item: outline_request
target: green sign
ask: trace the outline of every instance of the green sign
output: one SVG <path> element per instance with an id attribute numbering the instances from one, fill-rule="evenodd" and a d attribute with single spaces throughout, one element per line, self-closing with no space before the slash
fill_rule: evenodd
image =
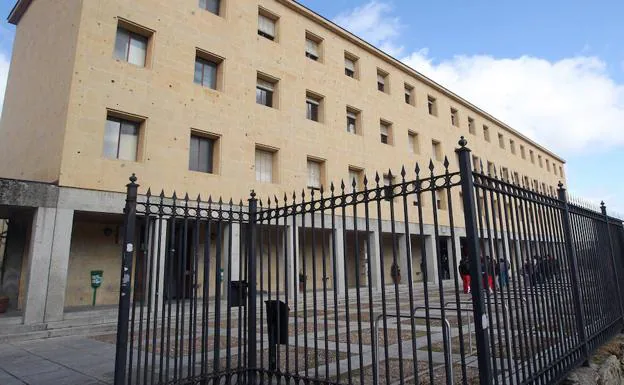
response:
<path id="1" fill-rule="evenodd" d="M 92 306 L 95 306 L 97 289 L 101 286 L 103 278 L 103 271 L 99 270 L 94 270 L 96 271 L 91 271 L 91 285 L 93 289 L 93 295 Z"/>

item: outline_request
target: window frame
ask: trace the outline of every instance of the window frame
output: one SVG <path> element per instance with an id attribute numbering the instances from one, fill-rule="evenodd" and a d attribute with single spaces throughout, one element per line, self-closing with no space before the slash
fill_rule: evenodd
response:
<path id="1" fill-rule="evenodd" d="M 440 162 L 444 161 L 443 160 L 442 142 L 441 141 L 436 139 L 432 139 L 432 155 L 434 160 Z"/>
<path id="2" fill-rule="evenodd" d="M 107 109 L 102 148 L 102 158 L 115 161 L 141 162 L 143 146 L 143 140 L 146 118 L 135 115 L 126 114 L 119 111 Z M 122 146 L 123 124 L 131 126 L 135 131 L 135 135 L 134 135 L 136 143 L 133 150 L 133 158 L 120 157 L 120 150 Z M 109 152 L 107 149 L 107 139 L 110 135 L 109 130 L 109 122 L 115 122 L 119 124 L 118 130 L 116 134 L 115 152 L 115 156 L 109 156 Z"/>
<path id="3" fill-rule="evenodd" d="M 389 73 L 380 69 L 381 68 L 377 68 L 376 74 L 377 76 L 377 89 L 378 91 L 386 94 L 390 94 L 389 75 Z"/>
<path id="4" fill-rule="evenodd" d="M 278 160 L 277 158 L 279 150 L 275 148 L 258 144 L 256 144 L 254 153 L 255 157 L 254 162 L 254 170 L 256 174 L 255 181 L 261 183 L 272 183 L 270 184 L 278 183 L 279 179 L 278 168 Z M 270 154 L 270 163 L 271 167 L 270 174 L 270 180 L 263 180 L 262 176 L 259 180 L 258 173 L 258 153 L 260 153 L 263 155 Z"/>
<path id="5" fill-rule="evenodd" d="M 151 50 L 152 48 L 154 31 L 153 30 L 137 24 L 121 17 L 117 17 L 117 24 L 115 32 L 115 40 L 113 46 L 113 59 L 130 64 L 139 68 L 147 68 L 151 67 Z M 133 44 L 131 44 L 133 37 L 138 41 L 143 40 L 145 45 L 144 50 L 143 64 L 138 64 L 130 61 L 130 50 Z M 128 35 L 128 41 L 125 50 L 124 57 L 117 56 L 120 29 L 124 33 Z"/>
<path id="6" fill-rule="evenodd" d="M 219 167 L 220 145 L 220 135 L 204 132 L 192 129 L 190 134 L 189 149 L 189 171 L 194 172 L 200 172 L 198 173 L 217 175 L 219 174 Z M 192 162 L 192 157 L 193 139 L 195 138 L 201 140 L 207 140 L 211 142 L 210 164 L 209 171 L 205 171 L 197 169 L 193 169 L 191 162 Z M 198 163 L 200 158 L 198 153 Z"/>
<path id="7" fill-rule="evenodd" d="M 350 106 L 346 106 L 346 122 L 347 120 L 346 133 L 356 135 L 361 135 L 361 119 L 360 117 L 361 111 L 355 108 Z M 350 123 L 349 119 L 353 118 L 355 120 L 353 128 L 353 132 L 350 132 L 349 127 Z"/>
<path id="8" fill-rule="evenodd" d="M 386 145 L 393 146 L 392 129 L 392 123 L 388 121 L 381 119 L 380 120 L 379 124 L 380 134 L 380 141 L 381 143 Z M 385 137 L 385 142 L 384 140 Z"/>
<path id="9" fill-rule="evenodd" d="M 215 12 L 211 11 L 213 10 L 208 9 L 208 2 L 212 0 L 199 0 L 199 8 L 217 16 L 222 16 L 223 12 L 223 7 L 222 0 L 213 0 L 217 2 L 217 11 Z M 203 7 L 202 5 L 203 2 Z"/>
<path id="10" fill-rule="evenodd" d="M 279 109 L 279 79 L 273 77 L 269 75 L 259 72 L 257 72 L 256 81 L 256 90 L 255 94 L 256 98 L 256 104 L 261 105 L 268 108 Z M 258 99 L 258 91 L 266 93 L 267 96 L 270 96 L 270 101 L 270 105 L 265 103 L 260 103 Z M 268 100 L 269 98 L 265 98 Z"/>
<path id="11" fill-rule="evenodd" d="M 459 112 L 457 108 L 451 107 L 450 110 L 451 121 L 451 125 L 456 127 L 460 127 L 459 116 Z"/>
<path id="12" fill-rule="evenodd" d="M 419 135 L 416 131 L 408 130 L 408 148 L 411 154 L 418 155 L 420 154 L 420 146 Z M 411 141 L 412 143 L 409 142 Z"/>
<path id="13" fill-rule="evenodd" d="M 258 16 L 257 35 L 266 39 L 274 42 L 278 42 L 279 28 L 278 22 L 279 24 L 280 17 L 276 14 L 263 7 L 258 7 Z M 272 23 L 273 35 L 269 32 L 262 29 L 261 18 L 265 18 Z"/>
<path id="14" fill-rule="evenodd" d="M 316 62 L 323 63 L 323 55 L 322 48 L 323 39 L 319 36 L 309 31 L 306 31 L 305 36 L 305 56 L 309 59 Z M 316 53 L 312 52 L 311 53 L 309 49 L 312 44 L 314 44 Z"/>
<path id="15" fill-rule="evenodd" d="M 434 97 L 428 94 L 427 99 L 427 103 L 428 113 L 430 116 L 434 116 L 436 117 L 438 116 L 437 103 L 437 98 Z"/>
<path id="16" fill-rule="evenodd" d="M 306 119 L 318 123 L 324 123 L 324 96 L 321 95 L 307 89 L 306 94 Z M 316 119 L 314 119 L 314 111 L 316 111 Z"/>
<path id="17" fill-rule="evenodd" d="M 308 156 L 306 164 L 307 178 L 306 187 L 311 190 L 320 190 L 324 184 L 325 164 L 325 160 L 319 158 Z M 318 181 L 317 185 L 311 184 L 311 165 L 314 165 L 314 167 L 318 167 Z"/>

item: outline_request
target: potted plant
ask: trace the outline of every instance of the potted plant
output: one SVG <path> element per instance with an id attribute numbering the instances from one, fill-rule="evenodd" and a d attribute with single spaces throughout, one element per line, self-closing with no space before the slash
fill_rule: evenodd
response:
<path id="1" fill-rule="evenodd" d="M 307 278 L 307 276 L 301 272 L 299 274 L 299 290 L 300 292 L 304 292 L 305 290 L 305 286 Z"/>

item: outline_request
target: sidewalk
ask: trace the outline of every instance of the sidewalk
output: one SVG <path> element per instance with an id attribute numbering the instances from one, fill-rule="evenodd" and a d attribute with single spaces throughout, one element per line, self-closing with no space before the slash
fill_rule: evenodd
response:
<path id="1" fill-rule="evenodd" d="M 75 384 L 86 385 L 100 385 L 113 383 L 115 348 L 116 346 L 83 337 L 65 337 L 14 343 L 0 344 L 0 384 L 5 385 L 71 385 Z"/>

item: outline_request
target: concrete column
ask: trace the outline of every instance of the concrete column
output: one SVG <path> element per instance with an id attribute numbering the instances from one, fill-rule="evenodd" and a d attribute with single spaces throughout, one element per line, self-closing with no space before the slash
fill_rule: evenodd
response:
<path id="1" fill-rule="evenodd" d="M 374 290 L 379 291 L 382 289 L 381 271 L 381 264 L 384 262 L 381 260 L 380 249 L 380 238 L 381 234 L 376 230 L 374 230 L 369 233 L 371 247 L 370 266 L 372 282 L 368 282 Z"/>
<path id="2" fill-rule="evenodd" d="M 50 266 L 48 280 L 47 294 L 45 312 L 45 320 L 46 322 L 63 320 L 68 269 L 73 223 L 74 211 L 70 209 L 57 209 L 54 224 Z"/>
<path id="3" fill-rule="evenodd" d="M 427 269 L 428 283 L 438 284 L 438 266 L 437 245 L 435 244 L 436 240 L 434 236 L 429 235 L 424 237 L 426 255 Z"/>
<path id="4" fill-rule="evenodd" d="M 298 232 L 299 230 L 298 226 L 291 225 L 286 227 L 286 247 L 287 265 L 285 270 L 288 277 L 288 297 L 293 298 L 297 295 L 299 288 L 299 275 L 295 265 L 295 255 L 298 255 L 298 249 L 297 249 L 299 242 Z"/>
<path id="5" fill-rule="evenodd" d="M 450 270 L 451 280 L 456 279 L 461 288 L 462 283 L 460 275 L 458 270 L 459 264 L 461 260 L 461 237 L 456 234 L 453 240 L 455 249 L 455 255 L 449 257 L 449 266 Z M 454 262 L 456 263 L 454 267 Z M 452 260 L 455 258 L 455 261 Z M 448 250 L 452 250 L 451 248 Z"/>
<path id="6" fill-rule="evenodd" d="M 401 234 L 397 234 L 399 267 L 401 274 L 401 284 L 408 284 L 410 280 L 414 278 L 408 275 L 410 269 L 408 268 L 411 264 L 411 248 L 406 247 L 406 239 L 410 235 Z"/>
<path id="7" fill-rule="evenodd" d="M 28 276 L 26 286 L 26 290 L 25 303 L 23 317 L 24 324 L 30 324 L 43 323 L 45 315 L 46 300 L 48 287 L 48 279 L 50 268 L 53 240 L 54 227 L 56 212 L 56 208 L 37 208 L 34 214 L 28 251 Z"/>
<path id="8" fill-rule="evenodd" d="M 335 252 L 332 257 L 334 258 L 336 265 L 336 270 L 333 272 L 336 278 L 337 286 L 334 290 L 337 290 L 339 296 L 345 295 L 345 280 L 344 282 L 345 267 L 345 242 L 343 230 L 344 229 L 339 228 L 332 230 L 334 232 L 335 248 Z"/>
<path id="9" fill-rule="evenodd" d="M 150 247 L 155 248 L 150 251 L 150 255 L 153 259 L 151 276 L 154 280 L 152 286 L 151 300 L 154 305 L 154 309 L 162 309 L 165 291 L 165 276 L 167 249 L 167 241 L 168 227 L 169 221 L 167 217 L 153 221 L 153 228 L 149 235 L 155 238 L 149 242 Z M 158 287 L 156 287 L 156 278 L 158 281 Z"/>

